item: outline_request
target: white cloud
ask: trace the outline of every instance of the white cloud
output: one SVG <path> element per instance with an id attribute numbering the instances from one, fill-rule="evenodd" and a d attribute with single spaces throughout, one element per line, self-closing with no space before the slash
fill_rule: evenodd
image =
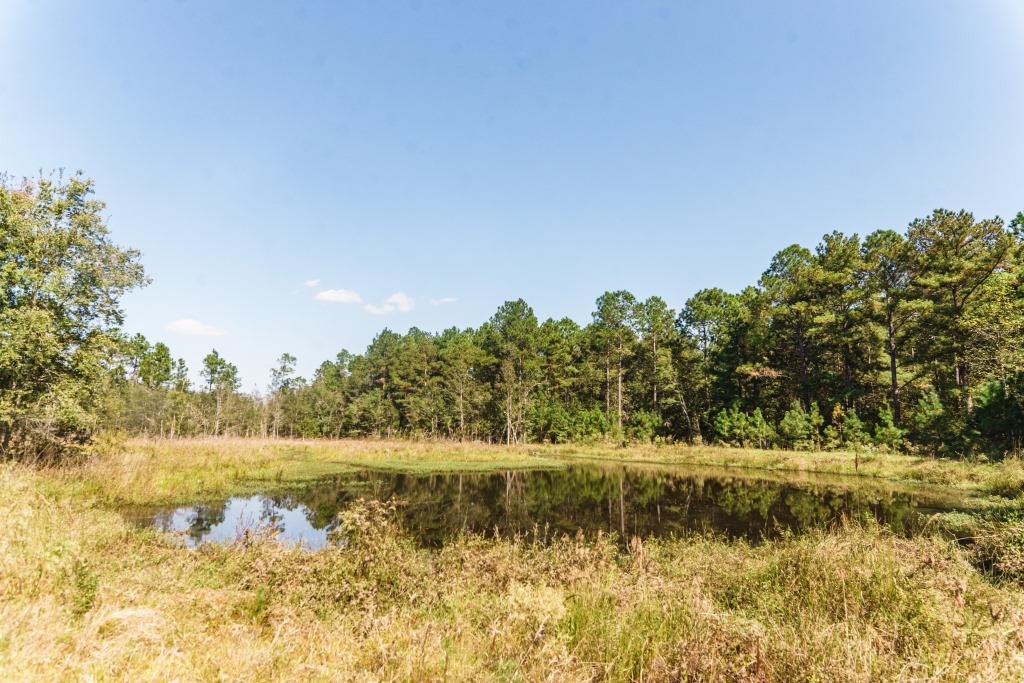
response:
<path id="1" fill-rule="evenodd" d="M 329 289 L 318 292 L 315 296 L 316 300 L 335 303 L 350 303 L 361 304 L 363 300 L 361 296 L 356 291 L 345 289 Z"/>
<path id="2" fill-rule="evenodd" d="M 455 303 L 459 300 L 455 297 L 440 297 L 442 298 L 430 299 L 430 304 L 433 306 L 438 306 Z"/>
<path id="3" fill-rule="evenodd" d="M 396 292 L 386 299 L 385 303 L 389 305 L 394 305 L 400 312 L 407 312 L 412 310 L 415 304 L 414 300 L 403 292 Z"/>
<path id="4" fill-rule="evenodd" d="M 415 303 L 414 299 L 401 291 L 393 293 L 380 303 L 364 303 L 363 299 L 355 290 L 343 289 L 329 289 L 318 292 L 314 298 L 321 301 L 336 303 L 358 304 L 362 306 L 365 311 L 375 315 L 383 315 L 394 312 L 408 312 L 414 309 Z M 447 299 L 441 302 L 448 303 Z"/>
<path id="5" fill-rule="evenodd" d="M 226 333 L 222 330 L 194 319 L 190 319 L 186 318 L 173 321 L 167 325 L 166 329 L 171 332 L 184 335 L 214 337 L 224 336 Z"/>
<path id="6" fill-rule="evenodd" d="M 373 304 L 366 304 L 363 309 L 374 315 L 382 315 L 396 311 L 403 312 L 409 312 L 415 307 L 415 301 L 403 292 L 396 292 L 386 298 L 381 305 Z"/>
<path id="7" fill-rule="evenodd" d="M 321 281 L 320 279 L 309 279 L 304 282 L 305 286 L 309 288 L 313 288 L 317 286 Z"/>

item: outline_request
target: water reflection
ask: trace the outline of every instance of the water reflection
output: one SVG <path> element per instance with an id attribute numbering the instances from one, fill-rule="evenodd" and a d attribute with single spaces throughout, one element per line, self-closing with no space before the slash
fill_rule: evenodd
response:
<path id="1" fill-rule="evenodd" d="M 135 511 L 132 516 L 141 523 L 182 534 L 187 544 L 232 541 L 245 532 L 273 527 L 284 541 L 312 548 L 322 547 L 337 524 L 337 513 L 358 499 L 401 500 L 399 513 L 403 527 L 423 546 L 438 546 L 457 533 L 468 531 L 502 535 L 525 534 L 544 539 L 563 534 L 614 532 L 623 538 L 678 535 L 694 531 L 711 531 L 756 542 L 788 530 L 796 532 L 828 526 L 846 518 L 872 518 L 904 535 L 919 529 L 926 513 L 951 507 L 951 502 L 935 495 L 890 488 L 815 481 L 798 482 L 675 469 L 579 465 L 557 470 L 419 475 L 377 471 L 351 472 L 280 493 L 231 498 L 220 502 L 154 511 Z"/>

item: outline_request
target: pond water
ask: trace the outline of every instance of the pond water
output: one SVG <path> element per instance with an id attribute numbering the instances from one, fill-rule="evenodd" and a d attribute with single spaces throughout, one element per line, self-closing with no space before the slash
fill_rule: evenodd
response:
<path id="1" fill-rule="evenodd" d="M 274 529 L 281 541 L 315 550 L 344 536 L 330 533 L 339 526 L 338 513 L 358 500 L 399 501 L 398 513 L 401 525 L 420 545 L 436 547 L 460 532 L 529 536 L 542 541 L 564 534 L 615 533 L 621 538 L 681 535 L 696 531 L 710 531 L 755 542 L 789 531 L 798 532 L 834 525 L 844 519 L 871 518 L 901 534 L 914 534 L 933 512 L 955 508 L 955 500 L 938 491 L 902 489 L 858 480 L 812 477 L 786 478 L 729 471 L 680 468 L 573 464 L 563 469 L 417 475 L 390 471 L 367 470 L 342 474 L 283 490 L 171 508 L 124 510 L 135 523 L 179 534 L 189 547 L 204 542 L 232 542 L 247 532 Z"/>

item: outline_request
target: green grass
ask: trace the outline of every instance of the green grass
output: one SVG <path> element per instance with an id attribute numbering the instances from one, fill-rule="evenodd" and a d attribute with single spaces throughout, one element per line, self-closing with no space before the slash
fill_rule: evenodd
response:
<path id="1" fill-rule="evenodd" d="M 991 580 L 976 569 L 965 550 L 937 535 L 904 540 L 870 525 L 779 539 L 756 547 L 707 536 L 631 544 L 628 553 L 610 539 L 562 539 L 545 546 L 515 539 L 459 538 L 438 552 L 420 548 L 401 531 L 387 505 L 359 505 L 342 514 L 347 545 L 310 553 L 286 548 L 265 537 L 232 546 L 207 545 L 190 551 L 160 532 L 133 528 L 68 473 L 6 465 L 0 473 L 0 680 L 559 680 L 712 680 L 731 681 L 1020 680 L 1024 675 L 1024 596 L 1013 582 Z M 168 483 L 149 489 L 162 496 Z"/>

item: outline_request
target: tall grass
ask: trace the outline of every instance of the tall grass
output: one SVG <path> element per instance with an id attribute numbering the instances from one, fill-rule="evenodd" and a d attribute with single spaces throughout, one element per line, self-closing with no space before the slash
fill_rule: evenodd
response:
<path id="1" fill-rule="evenodd" d="M 598 444 L 586 446 L 536 445 L 512 447 L 474 443 L 357 440 L 353 441 L 227 439 L 143 440 L 106 444 L 80 467 L 68 469 L 70 481 L 91 494 L 110 501 L 126 503 L 165 503 L 215 497 L 280 483 L 314 478 L 354 467 L 373 467 L 415 472 L 493 470 L 564 466 L 570 458 L 600 459 L 621 462 L 671 464 L 752 469 L 789 473 L 857 475 L 864 479 L 883 479 L 911 485 L 938 485 L 967 494 L 1000 498 L 995 504 L 1005 507 L 1006 501 L 1019 501 L 1024 490 L 1024 462 L 1015 459 L 997 463 L 980 463 L 885 453 L 859 454 L 836 452 L 817 453 L 705 447 L 631 445 L 625 448 Z"/>
<path id="2" fill-rule="evenodd" d="M 400 530 L 386 505 L 359 506 L 344 513 L 345 546 L 310 552 L 284 548 L 268 538 L 248 538 L 233 546 L 205 546 L 190 551 L 158 532 L 135 529 L 58 474 L 6 465 L 0 473 L 0 680 L 724 680 L 734 681 L 1019 680 L 1024 676 L 1024 597 L 1013 586 L 993 584 L 974 569 L 958 546 L 937 537 L 899 539 L 878 528 L 855 526 L 752 546 L 706 536 L 631 545 L 626 554 L 611 539 L 561 539 L 543 546 L 516 539 L 461 538 L 438 551 L 420 549 Z"/>
<path id="3" fill-rule="evenodd" d="M 539 447 L 537 452 L 550 455 L 668 464 L 718 466 L 875 477 L 905 482 L 941 485 L 976 493 L 1015 498 L 1024 493 L 1024 460 L 1013 458 L 998 462 L 960 460 L 883 452 L 858 453 L 839 451 L 817 452 L 751 449 L 707 446 L 700 447 L 635 445 L 613 446 L 596 444 L 588 446 L 572 445 Z"/>
<path id="4" fill-rule="evenodd" d="M 564 462 L 534 454 L 526 450 L 476 444 L 371 440 L 317 441 L 210 438 L 177 440 L 141 439 L 105 445 L 81 466 L 56 471 L 64 474 L 68 484 L 109 502 L 147 504 L 191 501 L 198 498 L 223 496 L 290 482 L 312 479 L 358 467 L 388 468 L 416 472 L 491 470 L 565 466 Z"/>

